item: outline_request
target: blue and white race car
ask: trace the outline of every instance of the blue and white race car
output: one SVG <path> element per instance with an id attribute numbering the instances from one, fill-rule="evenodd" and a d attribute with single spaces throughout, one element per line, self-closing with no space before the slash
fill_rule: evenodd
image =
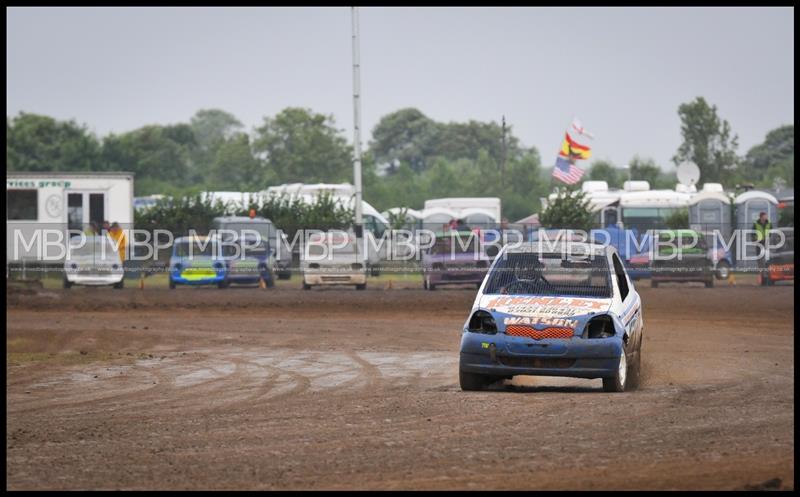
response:
<path id="1" fill-rule="evenodd" d="M 641 300 L 625 270 L 617 252 L 613 247 L 593 243 L 563 242 L 552 245 L 535 242 L 516 246 L 508 245 L 499 253 L 482 284 L 463 329 L 460 352 L 460 383 L 462 390 L 480 390 L 495 382 L 521 375 L 602 378 L 604 391 L 619 392 L 635 389 L 639 385 L 643 331 Z"/>
<path id="2" fill-rule="evenodd" d="M 186 236 L 177 238 L 174 243 L 173 250 L 169 265 L 169 289 L 175 289 L 177 285 L 217 285 L 220 289 L 228 287 L 227 274 L 225 260 L 220 251 L 216 240 L 205 236 Z"/>

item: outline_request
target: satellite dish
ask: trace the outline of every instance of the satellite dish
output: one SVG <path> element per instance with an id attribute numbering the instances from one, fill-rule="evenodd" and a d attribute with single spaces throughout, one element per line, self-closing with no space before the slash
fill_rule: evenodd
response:
<path id="1" fill-rule="evenodd" d="M 677 169 L 677 178 L 680 184 L 688 186 L 696 185 L 700 177 L 700 170 L 694 163 L 686 162 L 680 165 Z"/>

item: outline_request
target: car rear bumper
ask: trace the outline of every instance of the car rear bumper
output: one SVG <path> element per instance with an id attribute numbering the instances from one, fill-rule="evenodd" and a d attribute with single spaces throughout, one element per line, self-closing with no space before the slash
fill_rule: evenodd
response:
<path id="1" fill-rule="evenodd" d="M 436 285 L 455 284 L 476 284 L 482 282 L 486 274 L 487 270 L 483 269 L 484 270 L 474 271 L 455 270 L 449 271 L 432 271 L 428 273 L 429 282 Z"/>
<path id="2" fill-rule="evenodd" d="M 350 273 L 328 272 L 319 273 L 313 272 L 304 272 L 303 277 L 303 281 L 305 284 L 314 286 L 321 285 L 357 285 L 366 284 L 367 278 L 366 273 Z"/>
<path id="3" fill-rule="evenodd" d="M 123 272 L 99 275 L 86 275 L 66 273 L 66 280 L 75 285 L 96 286 L 103 286 L 116 284 L 123 280 L 124 274 Z"/>
<path id="4" fill-rule="evenodd" d="M 587 378 L 597 378 L 612 377 L 616 373 L 623 345 L 622 338 L 589 339 L 575 338 L 568 340 L 554 340 L 550 339 L 536 340 L 520 337 L 510 337 L 504 334 L 488 335 L 466 332 L 462 336 L 460 359 L 460 367 L 463 371 L 479 374 L 502 376 L 524 375 Z M 521 353 L 525 348 L 531 352 Z"/>

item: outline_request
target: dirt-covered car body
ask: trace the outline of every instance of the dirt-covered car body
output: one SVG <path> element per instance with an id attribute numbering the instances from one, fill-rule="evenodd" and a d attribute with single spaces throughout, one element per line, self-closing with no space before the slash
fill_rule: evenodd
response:
<path id="1" fill-rule="evenodd" d="M 107 236 L 92 236 L 80 237 L 76 236 L 71 239 L 69 245 L 69 253 L 64 264 L 64 288 L 69 288 L 73 285 L 98 286 L 112 285 L 118 288 L 122 287 L 124 279 L 124 268 L 116 244 Z"/>
<path id="2" fill-rule="evenodd" d="M 606 391 L 621 391 L 637 387 L 638 382 L 643 323 L 640 299 L 614 247 L 587 243 L 564 243 L 547 247 L 535 242 L 517 247 L 505 246 L 496 258 L 478 292 L 469 316 L 463 326 L 460 353 L 460 376 L 462 389 L 475 390 L 501 379 L 522 375 L 602 378 Z"/>
<path id="3" fill-rule="evenodd" d="M 480 235 L 471 231 L 454 231 L 436 233 L 434 245 L 422 254 L 423 279 L 423 287 L 429 290 L 435 290 L 437 286 L 443 285 L 464 284 L 480 285 L 486 275 L 490 262 L 490 258 L 482 252 L 483 248 L 480 242 Z"/>
<path id="4" fill-rule="evenodd" d="M 300 263 L 302 275 L 302 288 L 307 290 L 314 286 L 341 285 L 354 285 L 359 290 L 365 290 L 367 282 L 367 262 L 364 251 L 359 240 L 351 233 L 333 230 L 328 232 L 312 234 L 304 248 Z"/>
<path id="5" fill-rule="evenodd" d="M 240 239 L 230 240 L 224 240 L 222 248 L 222 254 L 225 260 L 227 276 L 227 283 L 232 284 L 257 284 L 262 280 L 267 287 L 273 287 L 276 264 L 274 254 L 268 238 L 263 238 L 246 235 Z"/>

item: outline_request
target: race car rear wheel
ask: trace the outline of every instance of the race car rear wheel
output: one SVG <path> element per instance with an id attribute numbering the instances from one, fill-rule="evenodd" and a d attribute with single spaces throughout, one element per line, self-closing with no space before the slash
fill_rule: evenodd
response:
<path id="1" fill-rule="evenodd" d="M 69 289 L 72 287 L 72 283 L 68 280 L 66 276 L 65 276 L 63 280 L 63 288 L 65 289 Z"/>
<path id="2" fill-rule="evenodd" d="M 730 276 L 730 265 L 725 261 L 720 261 L 717 265 L 716 271 L 715 273 L 715 277 L 720 280 L 727 280 Z"/>
<path id="3" fill-rule="evenodd" d="M 356 284 L 356 290 L 365 290 L 366 288 L 366 283 L 362 284 Z"/>
<path id="4" fill-rule="evenodd" d="M 174 290 L 176 288 L 176 284 L 170 277 L 169 282 L 169 289 Z"/>
<path id="5" fill-rule="evenodd" d="M 623 348 L 620 358 L 618 367 L 613 377 L 605 378 L 602 379 L 603 383 L 603 390 L 607 392 L 624 392 L 627 385 L 626 383 L 628 374 L 627 354 Z"/>
<path id="6" fill-rule="evenodd" d="M 641 343 L 637 349 L 636 358 L 630 366 L 627 375 L 627 380 L 626 391 L 637 390 L 640 384 L 641 368 Z"/>
<path id="7" fill-rule="evenodd" d="M 463 391 L 479 391 L 484 389 L 493 383 L 494 383 L 500 379 L 499 377 L 478 374 L 466 372 L 460 369 L 459 372 L 459 380 L 460 386 Z"/>

